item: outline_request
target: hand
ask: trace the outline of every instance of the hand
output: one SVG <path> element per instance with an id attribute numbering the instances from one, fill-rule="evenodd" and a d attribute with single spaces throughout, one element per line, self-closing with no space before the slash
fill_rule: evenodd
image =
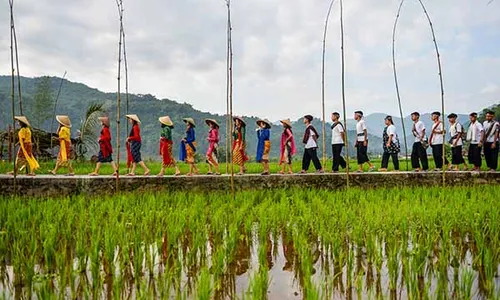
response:
<path id="1" fill-rule="evenodd" d="M 457 142 L 456 140 L 453 144 L 453 147 L 456 147 L 457 146 Z"/>
<path id="2" fill-rule="evenodd" d="M 483 143 L 481 141 L 478 145 L 479 148 L 480 146 L 480 149 L 483 145 Z"/>
<path id="3" fill-rule="evenodd" d="M 496 147 L 496 143 L 494 143 L 491 145 L 491 149 L 495 149 Z"/>
<path id="4" fill-rule="evenodd" d="M 366 148 L 367 145 L 367 141 L 364 141 L 363 144 Z"/>
<path id="5" fill-rule="evenodd" d="M 385 145 L 389 148 L 391 144 L 392 143 L 388 143 Z"/>
<path id="6" fill-rule="evenodd" d="M 130 140 L 129 136 L 126 140 L 127 144 Z"/>

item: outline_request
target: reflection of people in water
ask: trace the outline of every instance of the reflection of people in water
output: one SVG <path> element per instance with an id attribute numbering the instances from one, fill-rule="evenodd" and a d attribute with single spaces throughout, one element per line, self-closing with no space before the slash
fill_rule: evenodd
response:
<path id="1" fill-rule="evenodd" d="M 234 274 L 238 276 L 246 273 L 249 268 L 249 265 L 251 257 L 251 247 L 248 236 L 242 233 L 243 237 L 239 239 L 236 245 L 236 253 L 234 257 L 234 261 L 231 263 L 232 271 L 234 271 Z"/>
<path id="2" fill-rule="evenodd" d="M 267 233 L 266 248 L 266 256 L 268 268 L 270 270 L 274 266 L 273 259 L 273 241 L 272 243 L 270 232 L 268 235 Z"/>
<path id="3" fill-rule="evenodd" d="M 292 272 L 293 270 L 296 258 L 296 255 L 293 242 L 291 237 L 292 236 L 287 233 L 286 229 L 282 229 L 282 245 L 283 251 L 285 258 L 286 261 L 284 266 L 283 267 L 283 271 L 287 271 Z"/>

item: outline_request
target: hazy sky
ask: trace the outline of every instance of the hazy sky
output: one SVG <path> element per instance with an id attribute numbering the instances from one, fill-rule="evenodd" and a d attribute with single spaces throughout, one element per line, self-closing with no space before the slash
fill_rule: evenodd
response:
<path id="1" fill-rule="evenodd" d="M 306 113 L 319 115 L 321 111 L 321 53 L 323 26 L 329 0 L 233 0 L 234 78 L 234 108 L 236 114 L 257 115 L 275 120 L 287 117 L 295 119 Z M 223 113 L 225 109 L 226 10 L 224 0 L 154 0 L 130 1 L 124 0 L 130 84 L 130 91 L 134 93 L 150 93 L 158 97 L 190 103 L 200 110 Z M 61 75 L 67 70 L 67 78 L 106 91 L 116 91 L 118 36 L 118 15 L 115 0 L 15 0 L 15 14 L 22 76 Z M 500 1 L 474 0 L 427 0 L 426 4 L 434 24 L 441 51 L 448 111 L 467 112 L 500 102 Z M 344 0 L 345 18 L 346 88 L 347 112 L 360 108 L 367 113 L 379 112 L 397 114 L 391 55 L 392 28 L 399 0 Z M 432 111 L 440 108 L 440 93 L 436 59 L 428 24 L 417 0 L 407 0 L 403 8 L 396 42 L 403 107 L 406 115 L 415 110 Z M 327 111 L 341 110 L 339 9 L 337 1 L 333 8 L 327 45 Z M 8 1 L 4 1 L 0 10 L 0 22 L 3 32 L 0 36 L 0 74 L 10 74 Z"/>

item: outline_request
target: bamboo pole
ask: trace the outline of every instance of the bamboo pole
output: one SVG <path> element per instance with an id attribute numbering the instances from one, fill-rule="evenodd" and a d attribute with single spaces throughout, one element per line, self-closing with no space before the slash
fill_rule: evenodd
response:
<path id="1" fill-rule="evenodd" d="M 432 36 L 435 49 L 438 67 L 438 73 L 440 82 L 441 98 L 441 112 L 444 119 L 445 116 L 445 109 L 444 86 L 442 72 L 442 66 L 440 57 L 440 53 L 436 38 L 434 29 L 433 24 L 426 8 L 422 0 L 418 0 L 428 21 L 430 28 Z M 445 132 L 444 121 L 443 123 L 443 143 L 442 148 L 443 146 L 442 153 L 443 151 L 442 158 L 443 165 L 442 170 L 442 183 L 444 187 L 446 181 L 446 177 L 445 172 L 446 168 L 445 161 L 445 142 L 444 144 L 445 138 Z"/>
<path id="2" fill-rule="evenodd" d="M 232 33 L 231 10 L 231 0 L 226 0 L 227 9 L 228 17 L 228 30 L 229 36 L 228 34 L 229 60 L 229 66 L 228 70 L 229 74 L 229 99 L 230 125 L 231 131 L 233 127 L 233 58 L 232 37 Z M 235 198 L 234 175 L 234 166 L 233 157 L 231 154 L 231 174 L 230 178 L 231 190 L 233 201 Z M 230 133 L 230 140 L 231 146 L 233 142 L 233 137 Z"/>
<path id="3" fill-rule="evenodd" d="M 401 0 L 397 13 L 393 28 L 392 37 L 392 54 L 393 72 L 396 92 L 399 109 L 400 116 L 402 125 L 403 134 L 405 149 L 405 155 L 406 171 L 409 171 L 408 154 L 408 148 L 406 132 L 402 107 L 399 87 L 399 83 L 397 73 L 395 54 L 395 45 L 396 31 L 401 11 L 403 4 L 405 0 Z"/>
<path id="4" fill-rule="evenodd" d="M 17 37 L 15 29 L 14 15 L 13 10 L 14 4 L 14 0 L 9 0 L 10 11 L 11 25 L 11 44 L 13 43 L 15 54 L 16 69 L 18 86 L 19 107 L 19 111 L 20 115 L 23 115 L 22 98 L 21 84 L 19 66 L 19 61 L 18 50 Z M 14 65 L 12 62 L 12 67 L 14 70 Z"/>
<path id="5" fill-rule="evenodd" d="M 50 132 L 51 136 L 50 143 L 51 154 L 53 157 L 53 141 L 52 137 L 54 122 L 56 116 L 56 112 L 58 101 L 61 91 L 64 80 L 67 73 L 67 71 L 65 71 L 61 79 L 57 95 L 55 100 L 53 113 L 53 117 L 51 123 Z"/>
<path id="6" fill-rule="evenodd" d="M 230 162 L 229 158 L 231 146 L 230 140 L 230 136 L 232 136 L 232 129 L 230 111 L 230 83 L 229 79 L 230 75 L 229 73 L 230 55 L 230 27 L 231 29 L 230 19 L 229 2 L 226 0 L 227 12 L 227 18 L 226 47 L 226 146 L 225 150 L 226 160 L 225 164 L 226 166 L 226 174 L 229 174 L 229 162 Z"/>
<path id="7" fill-rule="evenodd" d="M 15 80 L 14 57 L 14 29 L 13 6 L 13 0 L 9 0 L 10 10 L 10 35 L 11 69 L 11 99 L 12 121 L 12 138 L 13 152 L 12 150 L 13 158 L 13 174 L 14 178 L 13 182 L 14 194 L 15 196 L 17 193 L 17 161 L 15 151 L 16 140 L 15 133 L 15 126 L 16 122 L 15 117 Z"/>
<path id="8" fill-rule="evenodd" d="M 321 100 L 322 108 L 322 132 L 323 154 L 323 167 L 327 166 L 326 165 L 326 125 L 325 102 L 325 66 L 326 46 L 326 42 L 328 27 L 329 19 L 333 5 L 336 0 L 331 0 L 327 13 L 325 21 L 322 45 L 322 96 Z"/>
<path id="9" fill-rule="evenodd" d="M 129 114 L 129 89 L 128 70 L 128 65 L 126 49 L 126 44 L 125 40 L 126 38 L 125 31 L 123 27 L 123 22 L 121 22 L 122 33 L 123 37 L 123 53 L 125 72 L 125 81 L 126 101 L 126 109 L 125 107 L 126 114 Z M 126 126 L 126 131 L 128 134 L 129 130 L 129 124 L 127 121 Z"/>
<path id="10" fill-rule="evenodd" d="M 120 25 L 119 40 L 119 44 L 118 51 L 119 49 L 118 61 L 117 84 L 117 117 L 116 115 L 117 129 L 116 131 L 117 133 L 116 139 L 117 157 L 116 192 L 119 192 L 119 181 L 120 175 L 119 177 L 120 161 L 120 118 L 121 96 L 120 91 L 121 93 L 121 72 L 122 50 L 123 28 L 123 4 L 122 0 L 116 0 L 118 8 Z"/>
<path id="11" fill-rule="evenodd" d="M 346 185 L 348 189 L 350 185 L 349 173 L 350 174 L 349 146 L 347 124 L 346 108 L 345 89 L 345 62 L 344 39 L 344 32 L 343 9 L 343 0 L 340 0 L 340 18 L 341 40 L 341 88 L 342 96 L 343 114 L 345 130 L 346 157 L 346 161 L 347 165 L 346 170 Z"/>

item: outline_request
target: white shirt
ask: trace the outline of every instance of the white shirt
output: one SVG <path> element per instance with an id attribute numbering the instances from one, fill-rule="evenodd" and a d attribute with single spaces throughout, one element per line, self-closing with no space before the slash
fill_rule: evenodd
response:
<path id="1" fill-rule="evenodd" d="M 309 132 L 310 134 L 307 142 L 305 146 L 305 149 L 316 148 L 317 148 L 317 145 L 315 140 L 314 139 L 315 134 L 314 131 L 310 130 Z"/>
<path id="2" fill-rule="evenodd" d="M 364 131 L 368 129 L 367 128 L 364 120 L 361 120 L 357 122 L 356 127 L 357 137 L 357 141 L 362 142 L 366 141 L 365 140 Z"/>
<path id="3" fill-rule="evenodd" d="M 458 135 L 459 136 L 455 139 L 452 139 L 452 142 L 451 146 L 454 147 L 455 140 L 457 140 L 456 145 L 457 146 L 461 146 L 463 145 L 463 141 L 462 140 L 461 135 L 463 128 L 461 124 L 457 122 L 456 122 L 450 126 L 450 134 L 452 138 Z"/>
<path id="4" fill-rule="evenodd" d="M 483 127 L 480 122 L 476 121 L 476 122 L 470 124 L 467 134 L 467 141 L 470 141 L 471 144 L 479 144 L 481 139 L 481 134 L 484 130 L 483 131 Z"/>
<path id="5" fill-rule="evenodd" d="M 415 135 L 415 142 L 420 142 L 423 140 L 425 140 L 425 135 L 422 139 L 422 134 L 425 129 L 425 124 L 421 121 L 420 120 L 414 124 L 414 130 L 413 134 Z"/>
<path id="6" fill-rule="evenodd" d="M 484 120 L 483 126 L 485 134 L 485 135 L 488 133 L 490 126 L 495 126 L 491 131 L 489 135 L 484 138 L 486 138 L 486 142 L 491 143 L 495 142 L 494 141 L 494 138 L 496 133 L 499 129 L 500 125 L 499 123 L 493 120 L 491 122 L 485 121 Z"/>
<path id="7" fill-rule="evenodd" d="M 338 123 L 332 130 L 332 145 L 340 144 L 344 144 L 344 140 L 343 139 L 342 134 L 344 131 L 344 129 L 341 123 Z"/>
<path id="8" fill-rule="evenodd" d="M 430 145 L 442 145 L 443 143 L 443 134 L 441 133 L 432 133 L 431 131 L 432 137 L 432 141 L 428 141 L 432 144 Z M 436 130 L 437 131 L 443 131 L 443 123 L 441 122 L 437 123 L 439 124 L 434 123 L 432 126 L 432 131 Z"/>
<path id="9" fill-rule="evenodd" d="M 397 142 L 398 138 L 396 131 L 396 129 L 395 125 L 392 125 L 392 124 L 387 127 L 387 133 L 390 138 L 391 134 L 393 137 L 392 136 L 392 140 L 395 144 Z"/>

